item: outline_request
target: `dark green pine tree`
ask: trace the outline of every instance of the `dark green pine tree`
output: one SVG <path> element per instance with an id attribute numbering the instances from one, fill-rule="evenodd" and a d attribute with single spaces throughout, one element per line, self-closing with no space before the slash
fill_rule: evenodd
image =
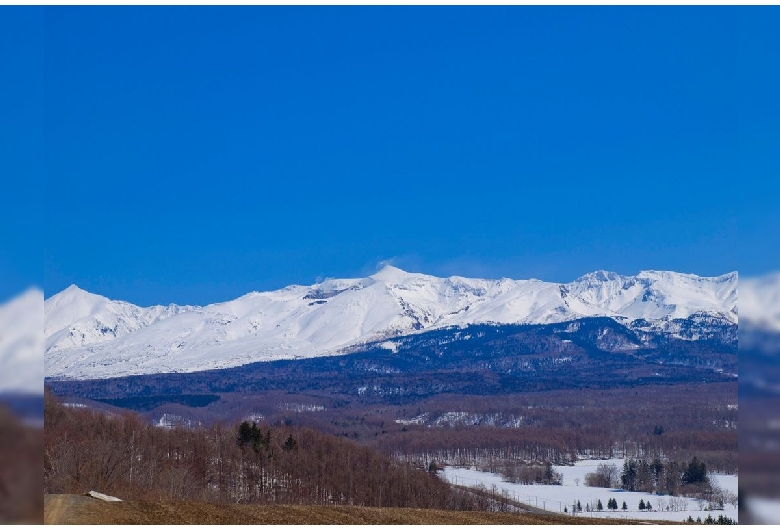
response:
<path id="1" fill-rule="evenodd" d="M 683 481 L 687 484 L 699 483 L 707 481 L 707 477 L 706 464 L 694 456 L 687 468 L 683 476 Z"/>
<path id="2" fill-rule="evenodd" d="M 283 450 L 289 451 L 297 449 L 297 441 L 293 438 L 291 434 L 290 434 L 286 440 L 283 447 Z"/>
<path id="3" fill-rule="evenodd" d="M 600 499 L 599 499 L 596 507 L 597 511 L 603 511 L 603 505 Z"/>
<path id="4" fill-rule="evenodd" d="M 623 509 L 624 511 L 628 509 L 628 507 L 626 501 L 623 501 L 622 507 L 622 511 Z"/>
<path id="5" fill-rule="evenodd" d="M 645 509 L 645 504 L 643 500 L 644 499 L 640 499 L 639 505 L 638 506 L 640 511 L 646 510 Z"/>
<path id="6" fill-rule="evenodd" d="M 252 441 L 253 437 L 252 430 L 252 426 L 247 422 L 245 421 L 240 424 L 236 441 L 239 446 L 242 447 L 248 443 Z"/>
<path id="7" fill-rule="evenodd" d="M 636 480 L 638 471 L 636 462 L 630 459 L 624 462 L 623 472 L 621 474 L 621 481 L 623 489 L 630 491 L 636 491 Z"/>

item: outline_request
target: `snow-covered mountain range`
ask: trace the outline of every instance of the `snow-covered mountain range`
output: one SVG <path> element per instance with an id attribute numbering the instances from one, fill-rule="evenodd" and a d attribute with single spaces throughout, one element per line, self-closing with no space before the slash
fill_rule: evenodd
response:
<path id="1" fill-rule="evenodd" d="M 737 324 L 737 273 L 708 278 L 674 272 L 644 271 L 632 277 L 599 270 L 565 284 L 535 280 L 442 278 L 386 267 L 367 278 L 330 280 L 309 286 L 291 286 L 272 292 L 253 292 L 231 301 L 203 306 L 157 306 L 145 308 L 92 294 L 73 286 L 45 300 L 45 368 L 47 377 L 85 379 L 156 373 L 188 372 L 237 366 L 258 361 L 304 358 L 347 353 L 359 345 L 428 330 L 481 323 L 512 324 L 554 323 L 604 315 L 646 333 L 656 331 L 674 334 L 682 319 L 729 324 Z"/>

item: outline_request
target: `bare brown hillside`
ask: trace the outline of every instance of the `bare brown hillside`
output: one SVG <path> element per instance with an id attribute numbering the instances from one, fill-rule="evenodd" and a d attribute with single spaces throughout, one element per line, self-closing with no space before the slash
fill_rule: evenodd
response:
<path id="1" fill-rule="evenodd" d="M 223 505 L 189 502 L 169 502 L 163 503 L 136 501 L 128 502 L 106 502 L 80 495 L 45 495 L 44 524 L 292 524 L 541 524 L 626 524 L 625 520 L 618 521 L 556 515 L 476 512 L 398 508 L 380 508 L 345 506 L 257 505 Z"/>
<path id="2" fill-rule="evenodd" d="M 120 498 L 137 501 L 170 502 L 188 501 L 219 504 L 355 505 L 364 506 L 467 510 L 487 509 L 488 505 L 472 494 L 456 490 L 426 470 L 412 466 L 365 446 L 306 428 L 248 424 L 226 427 L 219 425 L 164 429 L 151 425 L 130 412 L 120 415 L 62 406 L 47 394 L 45 411 L 44 494 L 77 494 L 92 490 L 108 492 Z"/>

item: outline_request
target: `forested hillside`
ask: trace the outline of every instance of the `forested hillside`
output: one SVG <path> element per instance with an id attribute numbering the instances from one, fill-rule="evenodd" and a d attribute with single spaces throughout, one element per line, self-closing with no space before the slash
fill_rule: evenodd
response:
<path id="1" fill-rule="evenodd" d="M 478 509 L 478 501 L 470 494 L 453 489 L 435 476 L 355 443 L 309 429 L 250 425 L 215 425 L 191 429 L 155 427 L 131 412 L 120 415 L 80 408 L 65 407 L 48 394 L 45 403 L 45 447 L 44 476 L 46 493 L 79 493 L 96 490 L 127 499 L 157 501 L 191 500 L 218 503 L 270 503 L 454 509 Z"/>

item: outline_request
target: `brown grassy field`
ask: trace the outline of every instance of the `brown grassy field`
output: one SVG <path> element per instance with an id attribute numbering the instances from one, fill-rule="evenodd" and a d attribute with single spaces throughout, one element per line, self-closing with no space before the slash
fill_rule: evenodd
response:
<path id="1" fill-rule="evenodd" d="M 264 505 L 220 505 L 190 502 L 155 503 L 151 502 L 107 502 L 80 495 L 45 495 L 44 524 L 290 524 L 516 524 L 626 524 L 626 520 L 616 521 L 564 516 L 552 514 L 523 514 L 389 508 L 350 507 L 338 506 Z"/>

